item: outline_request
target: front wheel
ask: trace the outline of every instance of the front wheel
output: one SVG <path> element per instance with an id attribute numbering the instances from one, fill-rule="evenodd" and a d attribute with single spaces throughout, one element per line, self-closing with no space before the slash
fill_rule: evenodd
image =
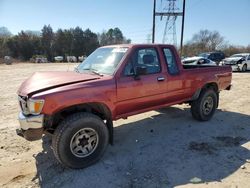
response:
<path id="1" fill-rule="evenodd" d="M 84 168 L 88 166 L 97 162 L 102 156 L 108 144 L 108 130 L 102 119 L 97 116 L 93 114 L 87 113 L 77 113 L 68 117 L 58 125 L 53 136 L 52 141 L 52 145 L 54 152 L 55 156 L 61 164 L 67 167 L 72 168 Z"/>
<path id="2" fill-rule="evenodd" d="M 194 119 L 201 121 L 207 121 L 211 119 L 214 113 L 218 103 L 218 96 L 214 90 L 212 89 L 204 89 L 206 90 L 202 90 L 198 99 L 192 102 L 191 107 L 191 112 Z"/>
<path id="3" fill-rule="evenodd" d="M 242 72 L 246 72 L 247 70 L 247 65 L 245 63 L 242 68 Z"/>

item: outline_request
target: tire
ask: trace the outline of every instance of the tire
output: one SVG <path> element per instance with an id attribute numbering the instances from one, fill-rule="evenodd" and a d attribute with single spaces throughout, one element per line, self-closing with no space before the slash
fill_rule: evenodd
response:
<path id="1" fill-rule="evenodd" d="M 105 149 L 107 148 L 109 135 L 107 126 L 104 123 L 102 119 L 95 115 L 90 113 L 77 113 L 68 117 L 60 123 L 56 129 L 52 138 L 52 146 L 55 156 L 60 163 L 66 167 L 78 169 L 87 167 L 97 162 L 101 158 L 104 153 Z"/>
<path id="2" fill-rule="evenodd" d="M 245 63 L 242 68 L 242 72 L 246 72 L 247 70 L 247 65 Z"/>
<path id="3" fill-rule="evenodd" d="M 204 89 L 206 90 L 202 90 L 198 99 L 192 102 L 191 107 L 191 112 L 194 119 L 201 121 L 207 121 L 211 119 L 218 105 L 218 94 L 212 89 Z"/>

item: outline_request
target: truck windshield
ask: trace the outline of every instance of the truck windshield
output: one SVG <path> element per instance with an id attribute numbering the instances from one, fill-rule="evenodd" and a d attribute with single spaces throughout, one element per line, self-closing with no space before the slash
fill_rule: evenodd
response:
<path id="1" fill-rule="evenodd" d="M 125 54 L 127 52 L 128 48 L 122 47 L 105 47 L 103 48 L 99 48 L 97 49 L 82 62 L 76 69 L 76 71 L 82 73 L 86 72 L 90 72 L 101 75 L 105 74 L 109 75 L 113 75 L 113 74 L 122 58 Z"/>

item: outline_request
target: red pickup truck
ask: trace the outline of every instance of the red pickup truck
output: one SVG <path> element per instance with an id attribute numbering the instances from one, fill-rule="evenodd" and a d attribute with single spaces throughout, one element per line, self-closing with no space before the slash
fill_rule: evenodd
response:
<path id="1" fill-rule="evenodd" d="M 41 139 L 43 134 L 48 134 L 52 135 L 52 145 L 56 158 L 64 165 L 71 168 L 82 168 L 90 165 L 98 161 L 103 154 L 108 144 L 113 142 L 113 121 L 122 118 L 167 106 L 184 103 L 189 103 L 191 106 L 191 113 L 194 118 L 201 121 L 207 121 L 212 117 L 219 102 L 219 92 L 225 89 L 230 90 L 232 76 L 231 67 L 227 66 L 189 65 L 182 65 L 179 57 L 175 48 L 171 45 L 153 44 L 140 45 L 136 44 L 130 45 L 118 45 L 101 47 L 96 50 L 72 72 L 40 72 L 34 73 L 31 77 L 24 81 L 18 91 L 18 95 L 21 111 L 19 115 L 20 129 L 17 129 L 17 134 L 31 141 Z"/>

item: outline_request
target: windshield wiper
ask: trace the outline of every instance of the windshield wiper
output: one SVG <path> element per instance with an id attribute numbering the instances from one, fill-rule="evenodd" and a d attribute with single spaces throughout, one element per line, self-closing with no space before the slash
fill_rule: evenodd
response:
<path id="1" fill-rule="evenodd" d="M 101 76 L 102 76 L 104 75 L 98 72 L 98 71 L 91 69 L 90 71 L 95 74 Z"/>
<path id="2" fill-rule="evenodd" d="M 94 69 L 87 68 L 82 70 L 86 70 L 90 71 L 90 72 L 100 76 L 102 76 L 104 75 L 98 72 L 98 71 Z"/>

